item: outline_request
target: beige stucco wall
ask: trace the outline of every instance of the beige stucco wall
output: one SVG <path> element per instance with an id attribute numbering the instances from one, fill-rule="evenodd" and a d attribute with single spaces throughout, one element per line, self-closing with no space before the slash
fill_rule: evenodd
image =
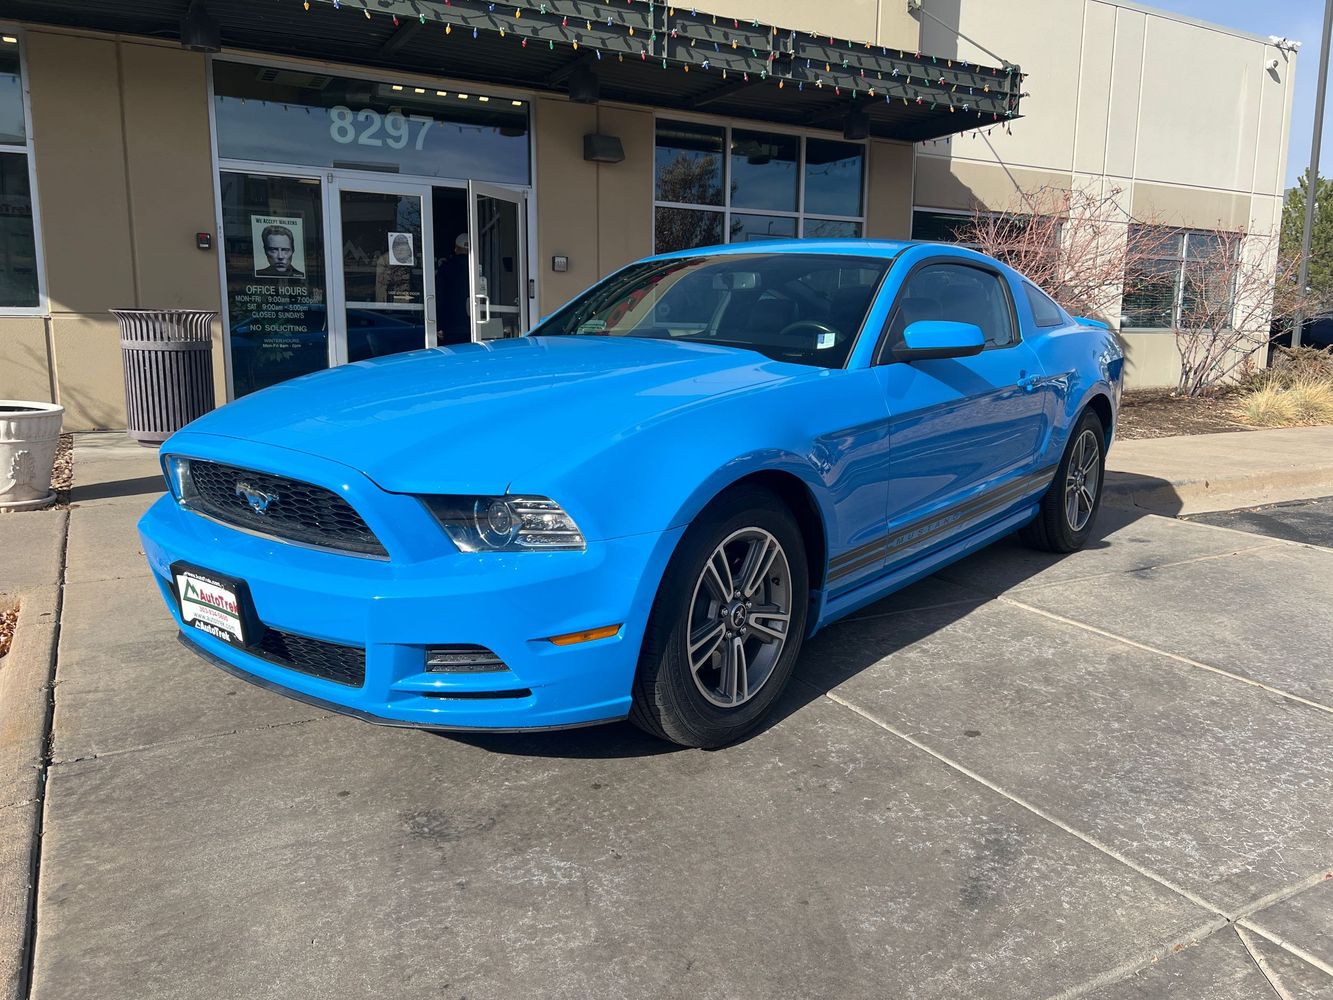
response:
<path id="1" fill-rule="evenodd" d="M 50 378 L 50 356 L 47 342 L 46 319 L 41 317 L 0 317 L 0 398 L 53 402 L 53 396 Z"/>
<path id="2" fill-rule="evenodd" d="M 813 5 L 803 0 L 711 0 L 703 7 L 718 14 L 744 20 L 757 20 L 782 27 L 833 36 L 850 41 L 866 41 L 907 50 L 914 50 L 919 42 L 919 29 L 915 19 L 908 13 L 905 0 L 839 0 L 835 3 Z"/>
<path id="3" fill-rule="evenodd" d="M 19 365 L 5 364 L 0 393 L 34 393 L 50 376 L 36 371 L 37 361 L 53 344 L 58 399 L 66 408 L 66 430 L 125 425 L 118 331 L 109 310 L 118 307 L 160 307 L 219 308 L 219 285 L 215 252 L 195 249 L 194 233 L 215 230 L 204 57 L 172 47 L 54 31 L 30 30 L 25 35 L 37 182 L 50 314 L 50 340 L 41 321 L 0 321 L 6 360 L 17 352 Z M 215 329 L 215 388 L 222 389 L 220 333 Z"/>
<path id="4" fill-rule="evenodd" d="M 876 140 L 872 140 L 869 149 L 869 178 L 865 235 L 870 238 L 899 239 L 910 238 L 915 151 L 913 144 Z"/>
<path id="5" fill-rule="evenodd" d="M 1269 206 L 1282 195 L 1295 59 L 1263 39 L 1115 0 L 925 0 L 925 8 L 938 18 L 922 17 L 922 49 L 981 61 L 989 55 L 956 34 L 969 36 L 1020 65 L 1027 74 L 1021 119 L 983 134 L 967 134 L 920 147 L 915 202 L 918 207 L 963 210 L 1016 208 L 1015 192 L 1045 186 L 1121 190 L 1120 201 L 1133 216 L 1191 228 L 1270 229 L 1279 219 Z M 1175 384 L 1178 361 L 1170 337 L 1162 332 L 1130 335 L 1131 359 L 1128 371 L 1131 384 Z"/>

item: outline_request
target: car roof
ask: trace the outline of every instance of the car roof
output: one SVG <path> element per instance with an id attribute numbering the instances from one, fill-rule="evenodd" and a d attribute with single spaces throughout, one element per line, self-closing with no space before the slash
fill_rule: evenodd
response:
<path id="1" fill-rule="evenodd" d="M 705 256 L 740 254 L 824 254 L 877 257 L 891 261 L 908 249 L 920 246 L 930 246 L 944 255 L 983 260 L 993 265 L 999 265 L 994 259 L 969 248 L 953 244 L 906 240 L 854 239 L 781 239 L 708 246 L 660 254 L 646 259 L 651 260 L 663 260 Z"/>

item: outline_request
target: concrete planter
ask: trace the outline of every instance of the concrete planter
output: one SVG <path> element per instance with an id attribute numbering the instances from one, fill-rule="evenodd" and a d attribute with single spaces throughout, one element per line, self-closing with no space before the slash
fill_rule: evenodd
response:
<path id="1" fill-rule="evenodd" d="M 6 400 L 0 399 L 0 511 L 34 509 L 48 505 L 56 499 L 50 488 L 54 459 L 61 429 L 64 410 L 62 406 L 43 402 Z"/>

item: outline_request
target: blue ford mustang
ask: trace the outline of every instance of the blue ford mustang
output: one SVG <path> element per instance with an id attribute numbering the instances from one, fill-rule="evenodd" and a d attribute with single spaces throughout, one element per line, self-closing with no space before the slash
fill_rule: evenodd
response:
<path id="1" fill-rule="evenodd" d="M 624 718 L 680 745 L 723 746 L 758 726 L 792 675 L 803 639 L 819 628 L 1017 529 L 1036 547 L 1063 553 L 1081 547 L 1092 530 L 1121 388 L 1123 355 L 1107 327 L 1071 317 L 1020 274 L 962 247 L 871 241 L 806 241 L 714 247 L 648 259 L 619 270 L 544 320 L 525 338 L 402 354 L 316 373 L 247 397 L 191 423 L 161 448 L 169 490 L 139 524 L 148 561 L 186 644 L 221 667 L 288 694 L 377 722 L 445 729 L 557 728 Z"/>

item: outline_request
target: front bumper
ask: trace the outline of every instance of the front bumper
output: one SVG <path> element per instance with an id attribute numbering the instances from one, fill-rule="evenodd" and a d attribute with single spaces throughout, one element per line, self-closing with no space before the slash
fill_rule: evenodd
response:
<path id="1" fill-rule="evenodd" d="M 461 554 L 432 536 L 404 558 L 370 559 L 304 547 L 229 527 L 187 510 L 166 495 L 148 510 L 139 525 L 143 548 L 161 593 L 187 644 L 209 660 L 245 678 L 295 697 L 372 721 L 440 729 L 503 730 L 561 728 L 623 718 L 629 712 L 632 683 L 644 630 L 658 584 L 680 530 L 594 542 L 583 552 Z M 186 625 L 181 618 L 169 569 L 179 560 L 246 582 L 259 620 L 267 627 L 297 636 L 365 649 L 365 682 L 355 687 L 286 667 Z M 472 674 L 426 672 L 426 649 L 454 645 L 481 645 L 497 654 L 509 671 Z M 623 625 L 614 637 L 566 646 L 553 645 L 548 638 L 614 624 Z"/>

